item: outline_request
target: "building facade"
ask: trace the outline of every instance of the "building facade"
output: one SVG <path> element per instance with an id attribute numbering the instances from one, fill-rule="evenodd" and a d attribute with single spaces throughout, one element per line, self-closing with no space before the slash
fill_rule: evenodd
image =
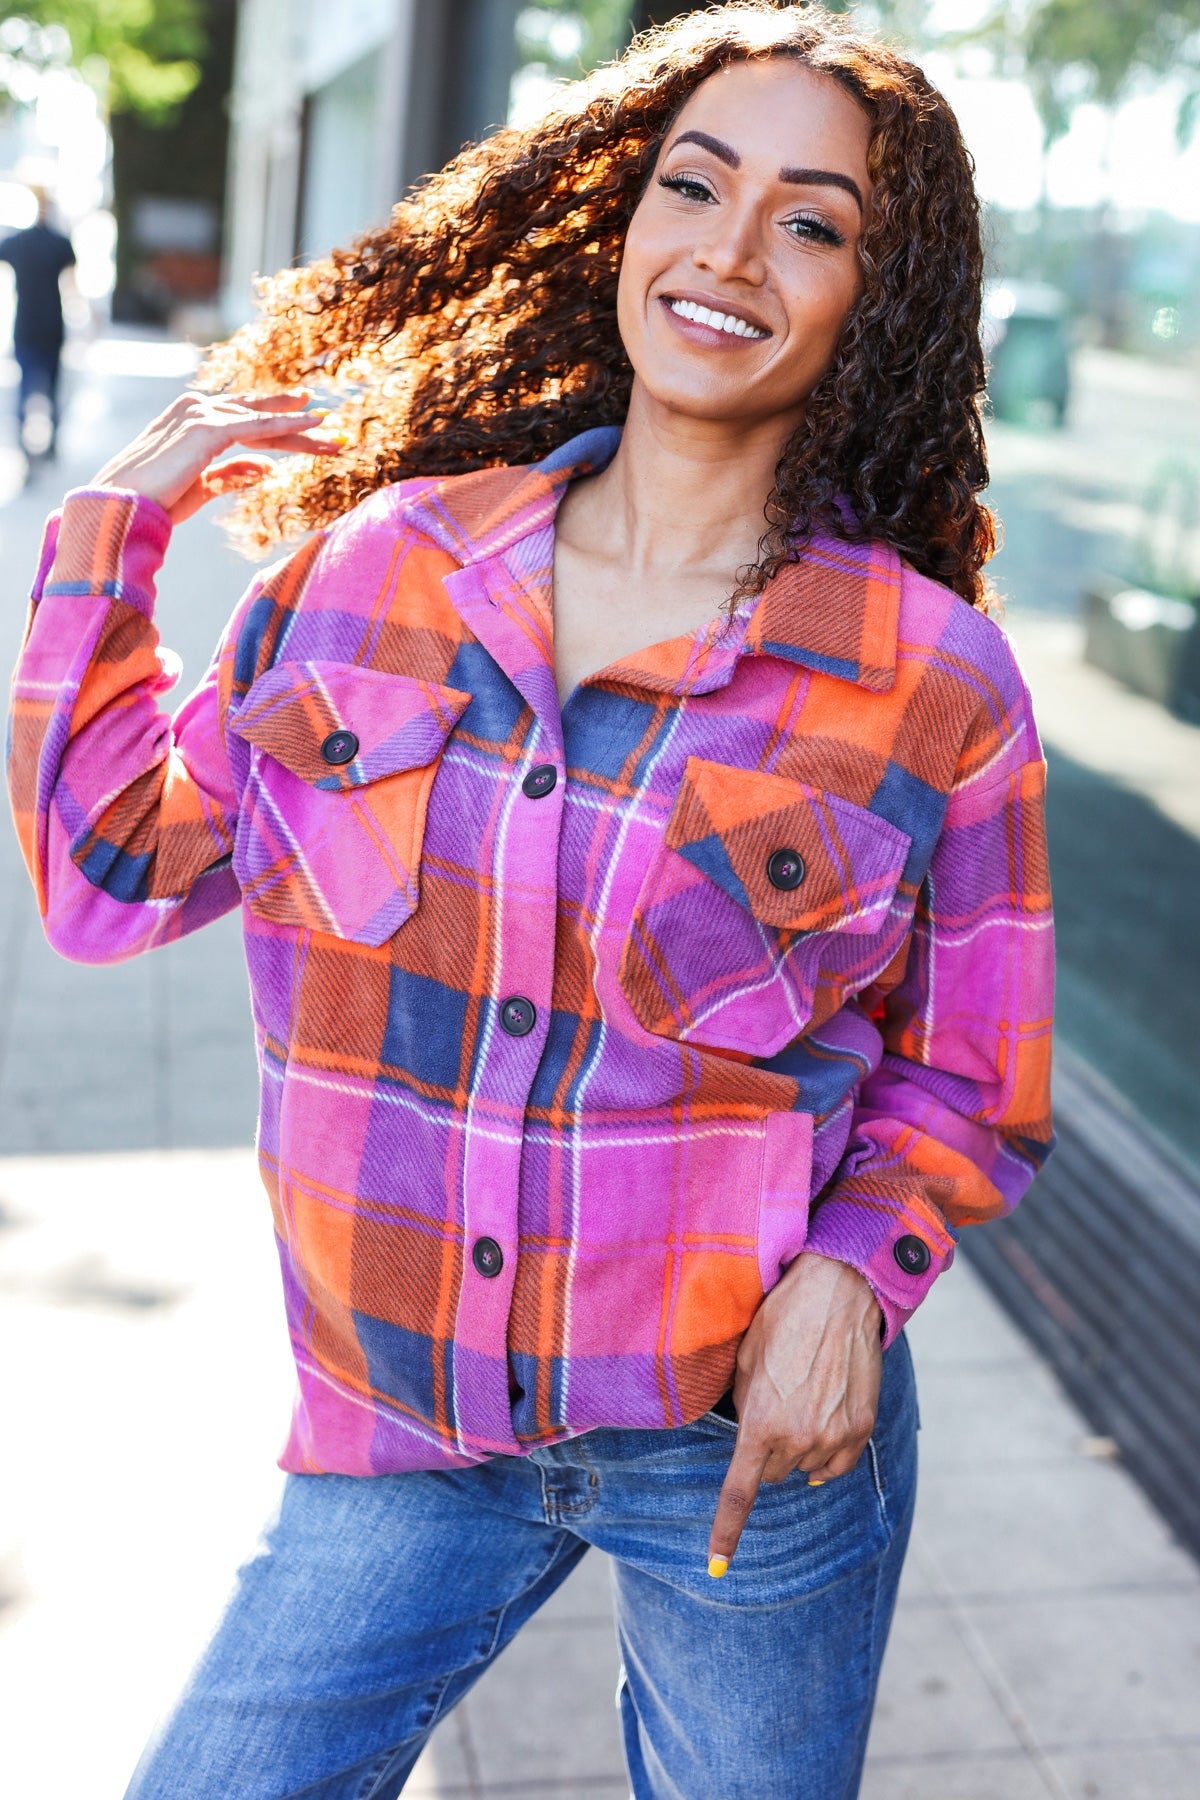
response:
<path id="1" fill-rule="evenodd" d="M 231 155 L 226 218 L 224 323 L 231 328 L 250 316 L 254 276 L 327 251 L 386 218 L 394 202 L 425 171 L 441 165 L 465 142 L 504 121 L 516 53 L 516 20 L 521 0 L 240 0 L 231 113 Z"/>

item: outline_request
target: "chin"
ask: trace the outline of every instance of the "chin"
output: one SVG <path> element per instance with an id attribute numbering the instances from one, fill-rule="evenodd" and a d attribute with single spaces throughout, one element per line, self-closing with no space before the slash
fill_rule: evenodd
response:
<path id="1" fill-rule="evenodd" d="M 682 381 L 673 383 L 660 380 L 650 383 L 639 376 L 636 381 L 642 392 L 643 403 L 649 409 L 692 421 L 726 425 L 736 424 L 748 429 L 777 417 L 790 408 L 772 408 L 765 411 L 747 408 L 745 392 L 725 383 L 708 387 Z"/>
<path id="2" fill-rule="evenodd" d="M 635 367 L 635 387 L 641 390 L 643 400 L 653 408 L 659 408 L 693 417 L 726 418 L 743 414 L 746 409 L 745 385 L 726 379 L 706 379 L 695 369 L 670 370 L 663 367 L 660 358 L 650 376 Z"/>

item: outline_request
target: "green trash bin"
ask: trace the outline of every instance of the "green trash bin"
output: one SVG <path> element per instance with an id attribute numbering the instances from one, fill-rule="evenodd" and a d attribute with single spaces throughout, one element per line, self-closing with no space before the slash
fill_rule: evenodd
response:
<path id="1" fill-rule="evenodd" d="M 1065 296 L 1050 285 L 1004 280 L 989 286 L 984 297 L 983 339 L 989 365 L 988 391 L 992 412 L 997 419 L 1025 425 L 1065 424 L 1070 395 L 1070 327 Z"/>

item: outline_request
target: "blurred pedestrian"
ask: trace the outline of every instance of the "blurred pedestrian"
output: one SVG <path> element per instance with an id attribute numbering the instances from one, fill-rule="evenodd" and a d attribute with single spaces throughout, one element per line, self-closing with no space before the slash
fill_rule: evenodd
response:
<path id="1" fill-rule="evenodd" d="M 52 458 L 55 454 L 59 416 L 59 370 L 64 337 L 64 323 L 61 278 L 77 261 L 69 237 L 51 223 L 51 200 L 45 189 L 34 189 L 38 216 L 33 224 L 0 240 L 0 258 L 14 269 L 16 306 L 12 348 L 19 368 L 17 419 L 19 441 L 25 446 L 31 403 L 36 396 L 43 401 L 46 422 L 39 440 L 28 446 L 37 454 Z"/>
<path id="2" fill-rule="evenodd" d="M 613 1556 L 621 1653 L 620 1716 L 636 1800 L 848 1800 L 855 1794 L 914 1504 L 916 1404 L 903 1326 L 952 1255 L 957 1229 L 1009 1210 L 1048 1153 L 1052 942 L 1042 814 L 1044 766 L 1023 680 L 986 607 L 980 232 L 970 161 L 947 103 L 915 66 L 827 13 L 748 0 L 684 17 L 557 98 L 546 121 L 473 147 L 349 250 L 269 286 L 262 319 L 209 363 L 210 387 L 171 406 L 52 521 L 14 706 L 13 803 L 52 942 L 81 960 L 131 956 L 242 904 L 262 1076 L 259 1158 L 274 1212 L 299 1384 L 282 1507 L 177 1709 L 132 1780 L 135 1800 L 392 1800 L 431 1731 L 594 1544 Z M 205 681 L 173 720 L 164 713 L 153 583 L 173 526 L 212 496 L 251 483 L 246 522 L 262 537 L 318 529 L 248 590 Z M 295 384 L 345 375 L 341 439 Z M 272 466 L 259 449 L 308 453 Z"/>

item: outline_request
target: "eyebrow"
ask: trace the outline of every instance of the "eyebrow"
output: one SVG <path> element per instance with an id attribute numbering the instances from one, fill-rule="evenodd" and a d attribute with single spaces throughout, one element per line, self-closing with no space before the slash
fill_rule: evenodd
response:
<path id="1" fill-rule="evenodd" d="M 779 178 L 781 182 L 792 185 L 821 185 L 838 187 L 850 194 L 855 200 L 861 214 L 864 209 L 862 195 L 856 182 L 843 172 L 809 168 L 785 168 L 780 170 Z"/>
<path id="2" fill-rule="evenodd" d="M 682 132 L 673 141 L 671 148 L 684 143 L 692 142 L 706 149 L 718 159 L 732 169 L 739 169 L 742 161 L 739 155 L 731 146 L 703 131 L 693 129 Z"/>
<path id="3" fill-rule="evenodd" d="M 864 210 L 863 198 L 857 183 L 843 172 L 813 168 L 796 168 L 784 167 L 779 174 L 780 181 L 789 185 L 803 185 L 832 186 L 842 189 L 854 198 L 861 214 Z M 735 170 L 741 167 L 741 157 L 733 147 L 703 131 L 693 129 L 682 132 L 674 139 L 670 149 L 689 141 L 707 150 L 722 163 Z"/>

